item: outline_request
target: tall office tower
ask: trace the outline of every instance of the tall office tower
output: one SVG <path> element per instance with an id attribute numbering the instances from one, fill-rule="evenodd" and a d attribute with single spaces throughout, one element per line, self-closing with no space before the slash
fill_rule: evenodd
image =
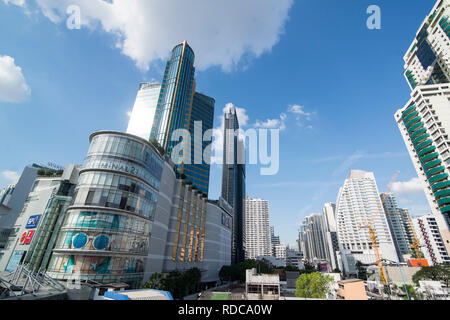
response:
<path id="1" fill-rule="evenodd" d="M 450 83 L 450 74 L 449 70 L 450 58 L 450 0 L 438 0 L 429 15 L 425 19 L 419 29 L 413 42 L 404 57 L 405 65 L 404 75 L 412 91 L 419 86 L 424 85 Z"/>
<path id="2" fill-rule="evenodd" d="M 306 239 L 306 243 L 308 247 L 308 250 L 306 250 L 307 255 L 304 258 L 310 262 L 312 262 L 315 260 L 322 260 L 330 261 L 328 246 L 326 239 L 325 228 L 325 220 L 323 215 L 319 213 L 313 213 L 302 220 L 303 229 Z"/>
<path id="3" fill-rule="evenodd" d="M 450 31 L 450 0 L 441 0 L 436 2 L 430 14 L 422 24 L 405 57 L 405 75 L 412 89 L 411 98 L 404 107 L 395 113 L 395 118 L 417 173 L 422 183 L 432 213 L 435 217 L 448 254 L 450 250 L 450 182 L 449 178 L 450 152 L 450 141 L 448 137 L 450 130 L 450 41 L 449 37 Z"/>
<path id="4" fill-rule="evenodd" d="M 397 256 L 395 248 L 381 201 L 375 178 L 373 173 L 359 170 L 353 170 L 347 177 L 343 185 L 339 190 L 336 208 L 336 216 L 338 237 L 343 266 L 346 273 L 356 273 L 355 264 L 358 261 L 367 264 L 375 263 L 377 259 L 373 249 L 371 237 L 367 228 L 360 228 L 366 226 L 366 222 L 372 223 L 379 247 L 379 251 L 381 258 L 393 261 L 397 261 Z"/>
<path id="5" fill-rule="evenodd" d="M 450 258 L 445 248 L 444 243 L 439 231 L 437 222 L 434 215 L 430 214 L 425 216 L 416 218 L 413 219 L 413 224 L 419 239 L 420 240 L 421 250 L 424 254 L 425 257 L 431 265 L 435 265 L 443 263 L 450 263 Z"/>
<path id="6" fill-rule="evenodd" d="M 391 233 L 398 256 L 401 262 L 405 261 L 404 255 L 410 254 L 412 250 L 412 246 L 414 238 L 414 231 L 412 223 L 408 210 L 399 208 L 395 196 L 391 193 L 381 193 L 381 199 L 384 199 L 383 205 L 386 216 Z"/>
<path id="7" fill-rule="evenodd" d="M 238 138 L 239 123 L 235 107 L 231 108 L 224 116 L 224 131 L 223 154 L 222 192 L 222 198 L 226 200 L 229 204 L 233 206 L 233 234 L 232 257 L 233 263 L 238 263 L 244 261 L 245 257 L 245 252 L 246 238 L 244 224 L 245 216 L 244 218 L 245 182 L 246 175 L 245 164 L 245 148 L 244 141 Z"/>
<path id="8" fill-rule="evenodd" d="M 335 216 L 336 206 L 334 203 L 324 203 L 323 213 L 325 218 L 325 232 L 327 243 L 327 245 L 329 252 L 330 261 L 332 269 L 335 270 L 338 266 L 338 258 L 339 245 L 337 233 L 337 228 Z"/>
<path id="9" fill-rule="evenodd" d="M 269 203 L 267 200 L 257 199 L 253 199 L 247 196 L 245 200 L 245 223 L 246 245 L 245 259 L 255 259 L 259 256 L 272 256 L 272 250 L 270 232 L 269 209 Z"/>
<path id="10" fill-rule="evenodd" d="M 203 139 L 205 133 L 213 128 L 215 100 L 208 96 L 195 92 L 193 102 L 185 116 L 185 124 L 188 131 L 190 132 L 192 144 L 189 152 L 184 151 L 184 160 L 178 167 L 178 172 L 185 175 L 187 180 L 192 182 L 197 189 L 208 196 L 209 186 L 211 150 L 206 148 L 211 142 Z M 186 160 L 189 156 L 189 161 Z"/>
<path id="11" fill-rule="evenodd" d="M 161 89 L 161 84 L 157 83 L 141 83 L 138 92 L 136 99 L 130 118 L 127 133 L 135 135 L 149 141 L 155 116 L 156 109 L 157 107 Z"/>
<path id="12" fill-rule="evenodd" d="M 161 88 L 161 92 L 156 110 L 151 136 L 162 146 L 169 156 L 174 145 L 179 143 L 176 141 L 171 141 L 172 134 L 175 130 L 185 128 L 185 117 L 192 105 L 195 89 L 195 81 L 194 77 L 195 71 L 194 64 L 195 56 L 193 51 L 186 41 L 173 48 L 171 58 L 167 63 Z"/>

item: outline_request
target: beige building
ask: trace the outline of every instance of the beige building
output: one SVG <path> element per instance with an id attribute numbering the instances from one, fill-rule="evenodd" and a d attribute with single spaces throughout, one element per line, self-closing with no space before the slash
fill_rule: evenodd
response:
<path id="1" fill-rule="evenodd" d="M 347 280 L 343 280 L 338 282 L 338 286 L 339 286 L 337 298 L 343 300 L 368 300 L 365 288 L 364 281 L 359 279 L 349 279 Z"/>

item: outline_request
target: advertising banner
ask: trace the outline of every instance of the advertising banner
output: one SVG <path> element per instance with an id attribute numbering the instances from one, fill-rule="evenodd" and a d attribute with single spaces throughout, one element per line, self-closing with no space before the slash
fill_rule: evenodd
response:
<path id="1" fill-rule="evenodd" d="M 31 229 L 36 228 L 38 224 L 41 217 L 41 215 L 33 215 L 35 216 L 30 216 L 28 220 L 25 228 L 27 229 Z"/>

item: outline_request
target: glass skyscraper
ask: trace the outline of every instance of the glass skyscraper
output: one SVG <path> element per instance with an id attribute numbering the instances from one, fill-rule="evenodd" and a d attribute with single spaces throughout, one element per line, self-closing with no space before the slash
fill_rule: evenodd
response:
<path id="1" fill-rule="evenodd" d="M 127 133 L 135 135 L 149 141 L 159 98 L 161 89 L 161 84 L 157 83 L 141 83 L 138 92 L 134 106 L 130 118 Z"/>
<path id="2" fill-rule="evenodd" d="M 213 129 L 215 99 L 199 93 L 195 93 L 194 96 L 193 102 L 185 116 L 184 126 L 190 133 L 192 141 L 190 159 L 189 163 L 184 162 L 180 165 L 178 170 L 180 174 L 184 174 L 187 180 L 192 182 L 197 189 L 208 196 L 209 184 L 210 168 L 211 150 L 206 148 L 212 141 L 203 141 L 203 137 L 206 131 Z"/>
<path id="3" fill-rule="evenodd" d="M 171 57 L 167 63 L 161 88 L 161 93 L 159 99 L 154 121 L 151 135 L 165 150 L 168 155 L 171 155 L 172 148 L 179 142 L 170 140 L 174 131 L 185 127 L 185 115 L 190 109 L 195 91 L 195 81 L 194 77 L 195 71 L 194 64 L 195 56 L 193 51 L 185 40 L 183 43 L 178 45 L 173 49 Z"/>
<path id="4" fill-rule="evenodd" d="M 233 206 L 233 229 L 232 252 L 232 259 L 233 263 L 238 263 L 244 261 L 245 257 L 245 243 L 244 218 L 245 182 L 246 171 L 245 170 L 245 150 L 244 141 L 240 140 L 236 133 L 239 128 L 239 122 L 235 108 L 231 108 L 224 116 L 224 131 L 223 154 L 222 189 L 222 198 L 226 200 L 229 204 Z"/>

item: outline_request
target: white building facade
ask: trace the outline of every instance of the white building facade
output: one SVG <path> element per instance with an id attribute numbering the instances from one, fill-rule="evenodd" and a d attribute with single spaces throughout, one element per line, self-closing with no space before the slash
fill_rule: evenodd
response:
<path id="1" fill-rule="evenodd" d="M 417 32 L 416 36 L 404 57 L 405 65 L 405 77 L 409 84 L 412 91 L 410 100 L 399 110 L 395 114 L 395 118 L 417 173 L 422 184 L 433 215 L 437 222 L 447 253 L 450 252 L 450 182 L 449 178 L 450 154 L 450 141 L 448 137 L 450 130 L 450 26 L 450 0 L 439 0 L 425 19 Z"/>
<path id="2" fill-rule="evenodd" d="M 271 236 L 269 214 L 269 201 L 260 199 L 253 199 L 247 196 L 245 200 L 245 211 L 244 228 L 246 236 L 246 259 L 255 259 L 259 256 L 271 256 L 272 254 Z"/>
<path id="3" fill-rule="evenodd" d="M 336 205 L 333 203 L 325 203 L 323 210 L 325 221 L 325 235 L 327 243 L 327 248 L 329 252 L 329 257 L 331 266 L 333 270 L 338 269 L 338 261 L 337 257 L 340 253 L 339 252 L 339 245 L 337 233 L 337 227 L 335 214 L 336 210 Z"/>
<path id="4" fill-rule="evenodd" d="M 444 242 L 440 234 L 437 222 L 433 214 L 428 215 L 416 218 L 413 219 L 413 224 L 420 242 L 421 250 L 425 257 L 428 261 L 430 265 L 435 265 L 443 263 L 450 263 L 450 259 L 445 248 Z"/>
<path id="5" fill-rule="evenodd" d="M 342 262 L 345 273 L 355 273 L 354 264 L 359 261 L 365 264 L 372 264 L 376 262 L 376 258 L 368 228 L 361 228 L 367 226 L 367 222 L 371 222 L 376 235 L 381 258 L 393 261 L 397 261 L 397 256 L 395 248 L 384 212 L 375 178 L 373 173 L 359 170 L 352 170 L 339 191 L 336 207 L 336 212 L 337 228 L 340 250 L 342 257 Z"/>

